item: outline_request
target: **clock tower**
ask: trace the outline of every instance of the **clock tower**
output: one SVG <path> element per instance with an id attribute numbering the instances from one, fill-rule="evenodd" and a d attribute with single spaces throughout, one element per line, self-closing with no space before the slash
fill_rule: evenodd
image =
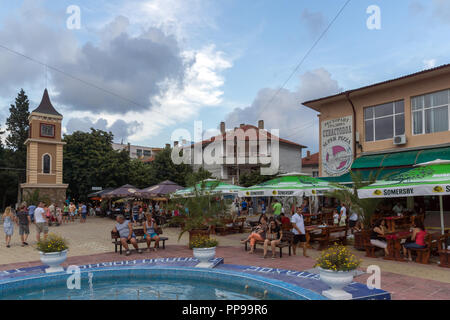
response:
<path id="1" fill-rule="evenodd" d="M 47 198 L 56 204 L 61 205 L 66 199 L 66 190 L 68 185 L 63 183 L 63 145 L 66 143 L 61 141 L 61 124 L 63 116 L 55 110 L 50 100 L 47 89 L 45 89 L 41 102 L 37 108 L 30 113 L 29 120 L 29 137 L 25 142 L 27 149 L 27 162 L 26 183 L 21 184 L 22 194 L 25 199 L 38 189 L 40 198 Z"/>

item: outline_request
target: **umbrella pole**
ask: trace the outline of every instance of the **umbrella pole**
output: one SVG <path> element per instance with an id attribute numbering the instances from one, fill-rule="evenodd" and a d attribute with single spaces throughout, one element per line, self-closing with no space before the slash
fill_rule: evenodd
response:
<path id="1" fill-rule="evenodd" d="M 439 196 L 440 208 L 440 212 L 441 228 L 441 233 L 443 236 L 444 232 L 444 223 L 443 206 L 443 196 L 441 195 Z"/>

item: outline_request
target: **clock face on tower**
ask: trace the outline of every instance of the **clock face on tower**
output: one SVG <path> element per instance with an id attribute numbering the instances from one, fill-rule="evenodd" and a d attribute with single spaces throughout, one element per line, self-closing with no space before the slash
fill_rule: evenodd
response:
<path id="1" fill-rule="evenodd" d="M 40 135 L 41 137 L 54 138 L 55 136 L 55 125 L 53 124 L 49 124 L 41 123 L 40 126 Z"/>

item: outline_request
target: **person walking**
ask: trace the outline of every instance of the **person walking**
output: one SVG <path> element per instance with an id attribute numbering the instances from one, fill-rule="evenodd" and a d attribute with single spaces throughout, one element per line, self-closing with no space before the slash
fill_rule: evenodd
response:
<path id="1" fill-rule="evenodd" d="M 80 223 L 82 223 L 86 222 L 87 214 L 87 208 L 84 202 L 81 202 L 80 206 L 78 207 L 80 207 L 81 215 Z"/>
<path id="2" fill-rule="evenodd" d="M 348 206 L 344 203 L 343 202 L 340 210 L 339 221 L 339 226 L 346 226 L 347 214 L 347 210 L 346 206 Z"/>
<path id="3" fill-rule="evenodd" d="M 28 208 L 28 212 L 30 216 L 32 223 L 34 220 L 34 212 L 37 207 L 36 206 L 32 204 L 32 206 L 31 204 Z"/>
<path id="4" fill-rule="evenodd" d="M 25 204 L 22 204 L 22 205 L 19 209 L 16 215 L 17 217 L 17 224 L 19 227 L 19 234 L 21 238 L 22 243 L 22 247 L 28 245 L 27 240 L 29 233 L 29 226 L 31 223 L 31 218 Z"/>
<path id="5" fill-rule="evenodd" d="M 58 226 L 62 224 L 62 210 L 60 206 L 59 205 L 55 205 L 55 214 L 57 226 Z"/>
<path id="6" fill-rule="evenodd" d="M 40 239 L 40 234 L 43 233 L 44 237 L 44 241 L 47 237 L 48 233 L 48 220 L 45 214 L 44 205 L 45 204 L 41 201 L 40 201 L 38 206 L 35 210 L 34 214 L 35 218 L 36 229 L 37 233 L 36 238 L 39 243 Z"/>
<path id="7" fill-rule="evenodd" d="M 14 215 L 12 211 L 12 208 L 10 206 L 5 209 L 5 211 L 3 215 L 3 224 L 5 235 L 6 247 L 10 249 L 10 243 L 12 235 L 13 235 L 14 227 L 13 222 L 14 224 L 15 219 Z"/>
<path id="8" fill-rule="evenodd" d="M 69 221 L 69 206 L 66 204 L 64 204 L 63 212 L 63 216 L 62 223 L 66 222 L 67 224 Z"/>
<path id="9" fill-rule="evenodd" d="M 298 207 L 296 213 L 292 216 L 291 221 L 293 227 L 292 231 L 294 234 L 293 245 L 292 250 L 293 248 L 293 255 L 296 255 L 296 250 L 299 242 L 303 243 L 302 244 L 303 250 L 303 256 L 308 258 L 307 253 L 307 248 L 306 235 L 303 216 L 302 213 L 302 207 Z"/>
<path id="10" fill-rule="evenodd" d="M 71 202 L 69 206 L 69 209 L 70 219 L 73 223 L 74 221 L 76 212 L 76 208 L 73 202 Z"/>

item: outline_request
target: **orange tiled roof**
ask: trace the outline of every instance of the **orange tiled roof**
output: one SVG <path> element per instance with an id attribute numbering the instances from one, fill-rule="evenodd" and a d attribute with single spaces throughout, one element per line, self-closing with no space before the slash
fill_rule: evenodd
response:
<path id="1" fill-rule="evenodd" d="M 302 158 L 302 166 L 313 166 L 317 165 L 318 167 L 319 161 L 319 153 L 314 153 L 316 154 L 312 154 L 308 157 L 309 156 Z"/>
<path id="2" fill-rule="evenodd" d="M 258 127 L 251 125 L 245 125 L 241 127 L 236 128 L 238 129 L 242 129 L 242 131 L 237 131 L 239 132 L 235 135 L 238 139 L 242 136 L 243 139 L 244 135 L 247 142 L 249 139 L 249 137 L 245 135 L 245 132 L 250 129 L 254 130 L 255 128 L 256 130 L 256 136 L 259 140 L 259 132 Z M 298 144 L 294 142 L 284 139 L 277 137 L 273 135 L 268 131 L 264 129 L 263 128 L 263 133 L 267 138 L 267 140 L 271 140 L 273 138 L 271 137 L 278 138 L 279 142 L 282 143 L 288 144 L 302 148 L 306 148 L 306 146 Z M 204 140 L 201 142 L 202 146 L 210 143 L 216 140 L 223 139 L 225 142 L 227 139 L 227 133 L 230 133 L 235 131 L 233 130 L 228 130 L 226 133 L 209 138 L 211 139 Z M 196 143 L 189 146 L 190 147 L 194 147 L 192 146 L 197 145 L 200 143 Z M 244 134 L 241 133 L 244 132 Z"/>

